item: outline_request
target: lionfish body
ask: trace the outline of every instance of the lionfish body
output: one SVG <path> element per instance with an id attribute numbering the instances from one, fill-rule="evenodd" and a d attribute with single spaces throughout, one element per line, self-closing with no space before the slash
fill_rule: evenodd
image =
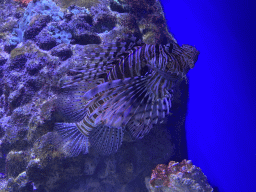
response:
<path id="1" fill-rule="evenodd" d="M 70 77 L 69 81 L 63 86 L 63 92 L 59 97 L 57 103 L 59 108 L 63 115 L 70 123 L 57 123 L 55 126 L 58 131 L 66 140 L 64 149 L 74 156 L 81 152 L 88 153 L 90 145 L 103 155 L 107 155 L 117 151 L 122 142 L 124 130 L 128 130 L 134 138 L 141 138 L 150 131 L 153 125 L 158 123 L 170 113 L 172 94 L 172 86 L 178 80 L 185 77 L 189 69 L 193 68 L 199 53 L 194 47 L 187 45 L 180 47 L 176 44 L 158 45 L 150 45 L 139 42 L 132 41 L 128 43 L 122 43 L 110 44 L 100 48 L 95 48 L 85 56 L 88 61 L 87 65 L 71 70 L 77 73 L 75 77 Z"/>

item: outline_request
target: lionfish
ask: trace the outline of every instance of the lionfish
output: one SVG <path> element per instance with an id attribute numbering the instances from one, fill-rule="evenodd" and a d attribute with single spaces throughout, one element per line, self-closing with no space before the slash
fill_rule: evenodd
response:
<path id="1" fill-rule="evenodd" d="M 71 70 L 77 74 L 70 77 L 68 83 L 64 84 L 62 93 L 58 96 L 57 105 L 62 114 L 67 121 L 63 123 L 56 123 L 55 128 L 63 137 L 65 142 L 63 149 L 74 157 L 82 152 L 85 154 L 89 152 L 90 147 L 95 148 L 101 155 L 108 155 L 117 152 L 123 141 L 124 131 L 128 131 L 134 139 L 141 139 L 151 130 L 154 124 L 160 123 L 170 112 L 172 97 L 172 86 L 179 80 L 186 77 L 188 71 L 193 68 L 199 54 L 195 47 L 187 45 L 180 46 L 175 43 L 170 43 L 165 45 L 159 44 L 145 44 L 141 40 L 137 41 L 131 38 L 129 41 L 123 42 L 111 43 L 99 48 L 93 48 L 85 57 L 88 62 L 82 67 L 78 67 Z"/>

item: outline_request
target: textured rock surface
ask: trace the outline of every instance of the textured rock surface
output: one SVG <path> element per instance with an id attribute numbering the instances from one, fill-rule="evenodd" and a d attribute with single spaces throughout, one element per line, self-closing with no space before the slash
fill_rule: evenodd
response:
<path id="1" fill-rule="evenodd" d="M 151 179 L 147 178 L 145 180 L 148 189 L 152 192 L 187 192 L 185 191 L 192 192 L 212 192 L 213 188 L 208 184 L 206 176 L 203 173 L 200 168 L 199 168 L 192 164 L 193 163 L 189 160 L 184 160 L 180 163 L 179 163 L 172 161 L 169 162 L 168 166 L 164 164 L 159 164 L 152 172 Z"/>
<path id="2" fill-rule="evenodd" d="M 133 142 L 128 137 L 117 154 L 106 157 L 102 157 L 92 153 L 75 157 L 68 157 L 60 151 L 61 139 L 53 130 L 54 123 L 64 120 L 55 110 L 54 101 L 59 91 L 62 80 L 71 68 L 83 65 L 84 61 L 83 55 L 91 48 L 87 45 L 96 44 L 100 45 L 107 43 L 125 40 L 126 36 L 132 34 L 149 44 L 172 42 L 177 42 L 168 31 L 162 9 L 158 0 L 84 0 L 65 1 L 61 0 L 33 0 L 26 7 L 14 1 L 6 0 L 0 6 L 0 133 L 0 181 L 0 190 L 5 191 L 32 191 L 36 189 L 42 191 L 121 191 L 147 191 L 144 182 L 144 178 L 149 175 L 155 165 L 162 162 L 167 162 L 173 158 L 181 159 L 180 150 L 180 136 L 176 144 L 174 137 L 164 125 L 153 130 L 141 140 Z M 178 125 L 174 132 L 181 129 L 185 118 L 171 117 L 172 125 Z M 177 97 L 176 104 L 177 110 L 181 102 Z"/>

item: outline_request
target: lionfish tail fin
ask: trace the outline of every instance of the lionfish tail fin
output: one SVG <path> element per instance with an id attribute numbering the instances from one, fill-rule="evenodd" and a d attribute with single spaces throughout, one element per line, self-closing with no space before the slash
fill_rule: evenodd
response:
<path id="1" fill-rule="evenodd" d="M 88 137 L 81 133 L 78 129 L 75 123 L 56 123 L 54 127 L 55 130 L 60 134 L 63 139 L 63 142 L 62 149 L 65 154 L 71 156 L 77 156 L 82 152 L 83 154 L 87 154 L 89 145 Z"/>
<path id="2" fill-rule="evenodd" d="M 90 134 L 90 141 L 92 148 L 94 148 L 99 154 L 104 155 L 109 155 L 117 152 L 117 151 L 120 147 L 122 143 L 123 137 L 124 131 L 123 133 L 123 128 L 118 128 L 105 125 L 100 125 L 96 127 L 95 127 Z"/>

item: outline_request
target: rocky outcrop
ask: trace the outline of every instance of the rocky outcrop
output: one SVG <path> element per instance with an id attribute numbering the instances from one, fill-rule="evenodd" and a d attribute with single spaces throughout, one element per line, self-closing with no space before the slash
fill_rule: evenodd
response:
<path id="1" fill-rule="evenodd" d="M 149 175 L 154 166 L 162 162 L 166 162 L 180 154 L 180 149 L 171 136 L 167 127 L 163 125 L 154 129 L 146 136 L 142 140 L 134 141 L 126 135 L 122 146 L 117 153 L 107 157 L 100 156 L 92 151 L 90 154 L 73 157 L 68 156 L 61 151 L 62 140 L 53 129 L 53 124 L 64 120 L 56 111 L 55 102 L 56 96 L 59 92 L 63 80 L 71 68 L 81 66 L 85 63 L 84 54 L 94 46 L 100 46 L 106 43 L 126 41 L 128 35 L 132 35 L 149 44 L 177 42 L 168 31 L 160 2 L 156 0 L 97 0 L 93 1 L 33 0 L 25 6 L 18 2 L 6 0 L 0 6 L 1 22 L 0 31 L 0 145 L 0 177 L 0 190 L 5 191 L 32 191 L 36 189 L 40 191 L 118 191 L 147 191 L 144 182 L 144 177 Z M 184 120 L 172 119 L 173 124 L 180 126 Z"/>

